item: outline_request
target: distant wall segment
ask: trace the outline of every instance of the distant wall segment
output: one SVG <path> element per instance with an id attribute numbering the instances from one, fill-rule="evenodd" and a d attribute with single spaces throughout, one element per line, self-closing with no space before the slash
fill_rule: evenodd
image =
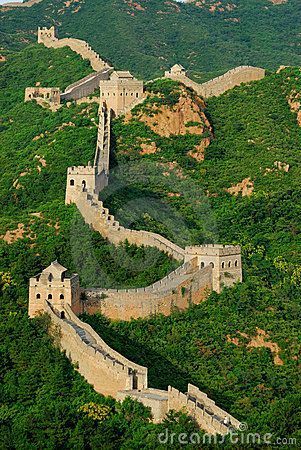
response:
<path id="1" fill-rule="evenodd" d="M 175 65 L 169 71 L 165 72 L 165 78 L 169 78 L 178 81 L 195 90 L 197 94 L 205 98 L 208 98 L 221 95 L 227 91 L 232 89 L 236 86 L 246 83 L 259 80 L 265 77 L 265 69 L 249 66 L 240 66 L 230 70 L 224 74 L 209 81 L 202 84 L 197 83 L 189 78 L 183 66 Z"/>

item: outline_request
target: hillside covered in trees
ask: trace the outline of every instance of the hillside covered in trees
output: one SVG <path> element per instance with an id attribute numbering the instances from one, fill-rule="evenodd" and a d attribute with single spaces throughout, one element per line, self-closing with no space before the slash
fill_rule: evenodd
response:
<path id="1" fill-rule="evenodd" d="M 123 224 L 159 232 L 182 245 L 207 242 L 240 243 L 243 253 L 244 282 L 218 295 L 213 293 L 206 302 L 183 313 L 176 312 L 170 317 L 156 317 L 124 323 L 111 323 L 100 316 L 85 317 L 108 343 L 127 356 L 149 368 L 151 385 L 160 388 L 170 384 L 185 391 L 187 382 L 193 382 L 237 418 L 247 423 L 252 431 L 286 437 L 297 437 L 300 397 L 298 393 L 300 345 L 297 319 L 300 315 L 301 274 L 300 249 L 300 108 L 301 76 L 299 68 L 287 68 L 260 81 L 236 88 L 220 97 L 205 102 L 183 86 L 170 81 L 156 81 L 148 84 L 148 99 L 125 117 L 114 120 L 112 127 L 113 155 L 111 184 L 102 194 L 104 202 Z M 74 448 L 74 441 L 81 448 L 93 448 L 109 442 L 109 448 L 141 448 L 142 438 L 150 448 L 156 448 L 156 434 L 167 425 L 157 426 L 148 423 L 146 409 L 131 403 L 121 406 L 94 393 L 53 346 L 47 334 L 47 319 L 28 321 L 26 309 L 28 278 L 57 258 L 70 270 L 79 271 L 82 285 L 91 286 L 97 282 L 104 287 L 141 286 L 160 278 L 174 267 L 174 262 L 158 251 L 125 245 L 114 247 L 84 225 L 75 207 L 64 206 L 66 167 L 84 163 L 93 158 L 97 128 L 97 104 L 64 105 L 56 114 L 33 103 L 23 104 L 24 88 L 30 84 L 65 86 L 89 71 L 87 65 L 67 49 L 53 50 L 35 45 L 11 55 L 0 67 L 1 104 L 0 133 L 0 189 L 1 221 L 0 268 L 1 274 L 0 421 L 2 445 L 13 442 L 13 448 L 19 448 L 22 441 L 29 448 L 39 448 L 46 442 L 49 448 Z M 167 134 L 159 125 L 179 110 L 179 105 L 195 113 L 181 126 L 175 121 Z M 193 423 L 183 416 L 169 418 L 171 430 L 195 430 Z M 89 410 L 89 402 L 97 403 L 96 413 Z"/>
<path id="2" fill-rule="evenodd" d="M 180 104 L 183 112 L 183 102 L 198 101 L 192 92 L 171 81 L 157 81 L 147 85 L 149 95 L 145 103 L 136 107 L 131 114 L 114 122 L 113 129 L 115 140 L 115 159 L 111 185 L 100 195 L 122 223 L 129 222 L 135 227 L 158 231 L 182 245 L 207 242 L 238 243 L 242 246 L 244 275 L 244 283 L 219 295 L 212 293 L 208 300 L 184 313 L 175 313 L 170 317 L 156 317 L 124 323 L 110 323 L 100 316 L 84 316 L 86 320 L 120 351 L 137 362 L 148 366 L 152 385 L 163 389 L 170 383 L 183 391 L 189 379 L 235 416 L 246 422 L 253 431 L 296 437 L 300 415 L 299 402 L 300 339 L 299 326 L 301 289 L 300 232 L 300 147 L 301 130 L 299 120 L 301 73 L 299 68 L 287 68 L 249 85 L 238 87 L 220 97 L 211 99 L 201 106 L 200 122 L 186 122 L 187 133 L 176 135 L 163 133 L 159 125 L 167 115 L 171 124 Z M 136 208 L 122 207 L 129 204 Z"/>
<path id="3" fill-rule="evenodd" d="M 199 2 L 185 3 L 160 0 L 139 0 L 135 2 L 128 0 L 83 0 L 63 2 L 62 0 L 45 0 L 29 8 L 0 8 L 0 45 L 5 53 L 10 49 L 15 49 L 35 41 L 38 26 L 58 25 L 60 37 L 74 37 L 86 40 L 102 57 L 112 62 L 115 67 L 130 70 L 136 75 L 146 78 L 152 78 L 161 74 L 163 70 L 179 62 L 193 73 L 197 80 L 204 80 L 240 65 L 252 65 L 275 69 L 280 65 L 297 65 L 301 63 L 299 48 L 300 42 L 300 22 L 301 6 L 299 0 L 289 0 L 280 4 L 267 0 L 225 0 L 219 1 L 207 0 Z"/>

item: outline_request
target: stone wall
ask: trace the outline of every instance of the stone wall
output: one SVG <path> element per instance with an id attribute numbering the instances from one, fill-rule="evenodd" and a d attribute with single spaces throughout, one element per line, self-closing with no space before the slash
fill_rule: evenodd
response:
<path id="1" fill-rule="evenodd" d="M 54 330 L 59 337 L 61 349 L 66 351 L 67 356 L 77 367 L 79 371 L 94 388 L 98 392 L 104 395 L 110 395 L 116 398 L 118 390 L 131 389 L 147 389 L 147 368 L 133 363 L 109 347 L 88 324 L 80 321 L 74 314 L 68 305 L 65 305 L 65 319 L 60 318 L 49 304 L 45 301 L 45 312 L 49 314 Z"/>
<path id="2" fill-rule="evenodd" d="M 182 261 L 185 255 L 185 251 L 181 248 L 167 239 L 158 234 L 146 231 L 140 231 L 128 229 L 120 225 L 118 221 L 115 220 L 114 216 L 109 213 L 108 209 L 104 207 L 102 202 L 99 200 L 97 195 L 92 195 L 85 191 L 83 191 L 77 187 L 73 195 L 74 202 L 82 215 L 86 223 L 90 225 L 94 230 L 99 232 L 112 243 L 117 244 L 128 240 L 129 243 L 140 246 L 142 245 L 155 247 L 171 256 L 177 260 Z"/>
<path id="3" fill-rule="evenodd" d="M 108 79 L 112 69 L 104 69 L 98 72 L 90 74 L 74 83 L 68 86 L 65 90 L 61 95 L 61 100 L 77 100 L 90 95 L 97 89 L 99 88 L 99 84 L 100 80 L 104 80 Z"/>
<path id="4" fill-rule="evenodd" d="M 55 87 L 45 88 L 47 87 L 34 86 L 36 87 L 27 87 L 25 90 L 25 95 L 24 102 L 29 101 L 36 100 L 36 101 L 40 100 L 45 102 L 49 104 L 50 105 L 59 106 L 60 104 L 60 89 Z"/>
<path id="5" fill-rule="evenodd" d="M 191 384 L 188 384 L 188 392 L 184 394 L 169 385 L 168 392 L 168 410 L 172 409 L 177 411 L 182 410 L 186 411 L 189 415 L 193 417 L 202 429 L 211 434 L 215 434 L 217 433 L 223 435 L 228 433 L 231 428 L 238 429 L 240 425 L 240 422 L 224 410 L 217 406 L 213 400 L 209 399 L 207 395 Z M 227 422 L 227 426 L 224 422 L 226 418 Z"/>
<path id="6" fill-rule="evenodd" d="M 165 416 L 168 412 L 168 392 L 163 390 L 148 388 L 149 389 L 139 391 L 135 390 L 126 391 L 119 391 L 117 395 L 117 400 L 123 401 L 125 398 L 129 397 L 140 402 L 145 406 L 150 408 L 151 410 L 153 421 L 155 423 L 160 423 Z"/>
<path id="7" fill-rule="evenodd" d="M 94 71 L 98 72 L 107 69 L 111 68 L 109 64 L 104 61 L 97 52 L 94 51 L 88 43 L 82 40 L 72 38 L 68 38 L 58 39 L 54 27 L 49 28 L 51 29 L 43 28 L 38 27 L 38 43 L 43 43 L 47 47 L 57 48 L 61 48 L 67 46 L 72 50 L 80 55 L 84 59 L 88 59 Z"/>
<path id="8" fill-rule="evenodd" d="M 202 84 L 198 84 L 185 75 L 175 74 L 171 72 L 166 72 L 165 77 L 178 81 L 195 90 L 197 94 L 205 98 L 209 98 L 214 96 L 218 96 L 240 84 L 262 79 L 265 75 L 265 69 L 249 66 L 240 66 L 229 71 L 223 75 Z"/>
<path id="9" fill-rule="evenodd" d="M 55 341 L 66 354 L 80 373 L 93 387 L 96 391 L 104 395 L 109 395 L 119 400 L 124 400 L 127 396 L 135 399 L 151 409 L 154 422 L 161 422 L 170 410 L 178 411 L 182 410 L 196 419 L 202 429 L 213 434 L 217 433 L 226 434 L 229 430 L 229 424 L 235 428 L 239 427 L 239 422 L 220 408 L 200 390 L 192 385 L 188 385 L 188 393 L 184 394 L 173 388 L 169 387 L 168 391 L 148 388 L 148 375 L 147 368 L 132 362 L 114 350 L 102 340 L 90 325 L 81 321 L 74 313 L 74 301 L 79 298 L 79 289 L 78 274 L 67 275 L 67 269 L 55 261 L 39 274 L 30 279 L 29 298 L 29 313 L 32 318 L 42 313 L 48 313 L 51 323 L 49 329 Z M 196 267 L 194 262 L 190 262 L 177 269 L 177 274 L 174 274 L 175 280 L 182 275 L 186 275 Z M 164 283 L 167 290 L 174 277 L 166 277 L 165 282 L 161 281 L 151 286 L 149 290 L 155 290 Z M 229 423 L 225 426 L 224 421 L 226 416 Z M 200 272 L 209 272 L 209 267 Z M 38 291 L 40 296 L 35 296 Z"/>
<path id="10" fill-rule="evenodd" d="M 200 270 L 193 262 L 183 265 L 167 276 L 156 283 L 145 288 L 120 290 L 108 289 L 85 289 L 85 298 L 83 305 L 84 311 L 90 314 L 100 312 L 111 319 L 116 320 L 130 320 L 133 318 L 147 317 L 153 314 L 159 314 L 170 315 L 174 309 L 184 310 L 188 308 L 190 304 L 198 304 L 205 300 L 212 288 L 212 269 L 210 266 Z"/>

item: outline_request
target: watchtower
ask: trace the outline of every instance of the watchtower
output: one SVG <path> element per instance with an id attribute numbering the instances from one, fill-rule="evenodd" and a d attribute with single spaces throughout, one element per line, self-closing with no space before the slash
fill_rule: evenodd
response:
<path id="1" fill-rule="evenodd" d="M 187 75 L 187 72 L 185 68 L 181 65 L 179 64 L 174 64 L 176 65 L 172 66 L 170 70 L 165 72 L 165 77 L 168 78 L 174 78 L 179 77 L 179 78 L 188 76 Z"/>
<path id="2" fill-rule="evenodd" d="M 111 109 L 116 116 L 122 114 L 125 109 L 129 107 L 132 103 L 136 102 L 143 97 L 143 81 L 137 80 L 129 71 L 114 71 L 108 80 L 100 80 L 100 94 L 101 102 L 105 102 L 109 110 Z"/>
<path id="3" fill-rule="evenodd" d="M 47 300 L 58 312 L 63 313 L 65 304 L 69 304 L 75 314 L 79 314 L 81 311 L 79 278 L 77 274 L 67 275 L 67 269 L 56 261 L 54 261 L 45 269 L 40 273 L 30 279 L 29 290 L 29 316 L 34 317 L 44 311 L 45 303 Z"/>
<path id="4" fill-rule="evenodd" d="M 185 247 L 185 261 L 188 261 L 196 257 L 199 268 L 204 268 L 208 265 L 212 267 L 213 290 L 220 293 L 223 286 L 232 286 L 234 283 L 242 281 L 242 274 L 241 251 L 240 246 L 207 244 L 208 245 Z"/>
<path id="5" fill-rule="evenodd" d="M 53 26 L 49 28 L 45 27 L 38 27 L 38 43 L 44 43 L 46 39 L 47 40 L 51 40 L 54 41 L 58 39 L 57 31 L 55 27 L 56 26 Z"/>

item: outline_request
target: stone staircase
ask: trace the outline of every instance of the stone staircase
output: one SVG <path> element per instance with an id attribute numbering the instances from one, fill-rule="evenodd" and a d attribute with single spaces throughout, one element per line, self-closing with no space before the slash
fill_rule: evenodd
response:
<path id="1" fill-rule="evenodd" d="M 99 232 L 112 243 L 118 244 L 127 240 L 129 243 L 137 245 L 153 246 L 166 253 L 179 261 L 184 261 L 185 250 L 158 234 L 142 230 L 136 230 L 128 229 L 122 226 L 109 211 L 108 208 L 105 208 L 102 201 L 98 199 L 98 194 L 78 188 L 75 202 L 86 223 L 88 223 L 94 230 Z"/>
<path id="2" fill-rule="evenodd" d="M 111 114 L 108 110 L 101 106 L 100 105 L 99 114 L 99 122 L 98 129 L 97 142 L 94 163 L 94 167 L 98 167 L 98 172 L 100 174 L 103 169 L 107 175 L 109 172 L 109 167 L 110 145 L 110 136 L 111 118 Z"/>

